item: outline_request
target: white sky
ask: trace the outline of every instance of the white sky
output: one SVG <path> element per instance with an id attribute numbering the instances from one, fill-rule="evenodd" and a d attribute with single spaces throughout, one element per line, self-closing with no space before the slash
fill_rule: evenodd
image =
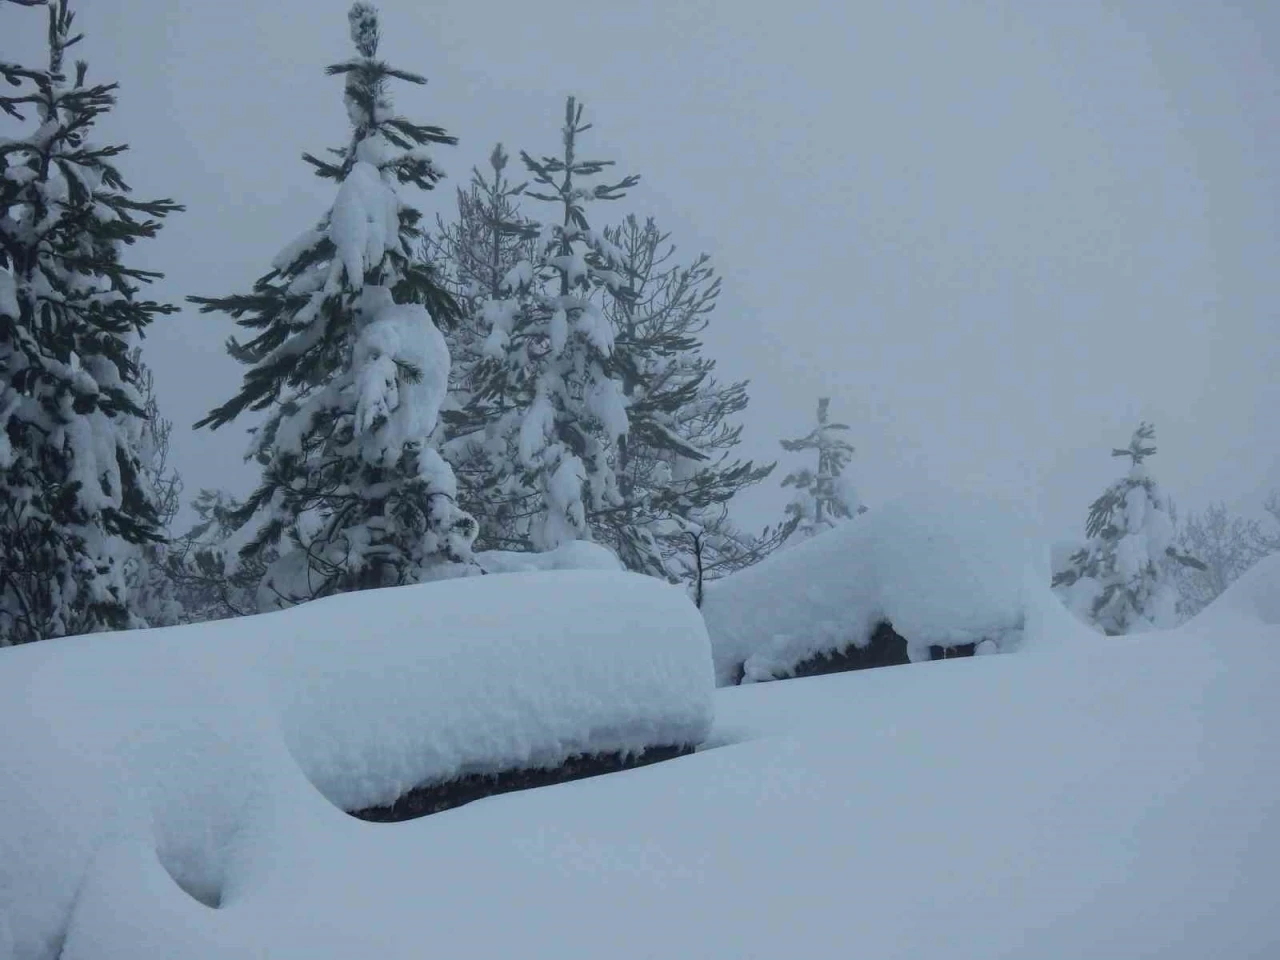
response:
<path id="1" fill-rule="evenodd" d="M 778 437 L 807 430 L 820 391 L 853 430 L 857 483 L 873 505 L 915 475 L 1033 495 L 1054 537 L 1078 533 L 1088 504 L 1118 470 L 1110 455 L 1143 416 L 1156 422 L 1160 451 L 1152 470 L 1184 507 L 1219 498 L 1248 509 L 1280 482 L 1280 164 L 1280 6 L 1269 2 L 906 2 L 749 4 L 733 0 L 512 4 L 383 0 L 383 54 L 394 64 L 429 76 L 426 90 L 402 91 L 397 104 L 412 118 L 442 124 L 462 142 L 436 156 L 451 178 L 422 206 L 442 210 L 496 141 L 537 154 L 555 151 L 565 94 L 578 94 L 595 124 L 584 150 L 645 178 L 630 199 L 603 210 L 656 215 L 688 256 L 708 250 L 725 278 L 725 293 L 707 344 L 725 376 L 753 381 L 744 454 L 775 459 Z M 340 80 L 323 76 L 323 66 L 348 55 L 346 0 L 220 0 L 216 3 L 80 0 L 91 77 L 121 81 L 121 103 L 100 134 L 132 143 L 121 167 L 141 197 L 172 196 L 190 208 L 130 261 L 169 274 L 156 293 L 168 299 L 246 291 L 277 250 L 318 217 L 333 195 L 298 158 L 346 140 Z M 206 485 L 246 492 L 255 474 L 239 462 L 246 441 L 239 425 L 192 434 L 186 427 L 236 389 L 242 370 L 222 352 L 231 321 L 187 310 L 155 325 L 147 343 L 189 494 Z M 0 5 L 0 57 L 38 57 L 42 13 Z M 766 489 L 746 497 L 742 520 L 758 525 L 781 513 L 780 469 Z"/>

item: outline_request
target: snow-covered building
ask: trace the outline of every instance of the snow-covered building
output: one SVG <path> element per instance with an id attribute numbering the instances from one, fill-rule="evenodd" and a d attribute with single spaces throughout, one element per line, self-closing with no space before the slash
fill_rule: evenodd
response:
<path id="1" fill-rule="evenodd" d="M 878 666 L 974 652 L 986 653 L 1012 649 L 1024 639 L 1028 608 L 1048 609 L 1055 602 L 1049 592 L 1046 564 L 1033 530 L 1015 505 L 980 495 L 922 487 L 854 520 L 777 553 L 758 564 L 708 585 L 702 609 L 712 641 L 718 684 L 725 685 L 861 666 Z"/>

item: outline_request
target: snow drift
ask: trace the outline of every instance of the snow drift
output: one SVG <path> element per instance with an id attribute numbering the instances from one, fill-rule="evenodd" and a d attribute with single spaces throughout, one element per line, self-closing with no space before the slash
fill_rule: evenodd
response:
<path id="1" fill-rule="evenodd" d="M 199 906 L 234 902 L 271 846 L 265 838 L 289 823 L 330 823 L 344 811 L 385 804 L 416 785 L 516 767 L 554 766 L 578 753 L 636 753 L 655 745 L 697 745 L 710 729 L 713 680 L 707 638 L 697 611 L 679 589 L 633 574 L 582 571 L 511 574 L 348 595 L 258 617 L 169 629 L 53 640 L 0 652 L 0 932 L 0 958 L 54 958 L 85 875 L 123 858 Z M 187 956 L 135 948 L 131 956 Z M 126 895 L 146 899 L 149 891 L 138 887 Z"/>
<path id="2" fill-rule="evenodd" d="M 867 644 L 879 622 L 888 621 L 907 641 L 912 660 L 928 659 L 930 645 L 952 646 L 989 640 L 996 649 L 1009 650 L 1025 638 L 1029 612 L 1035 624 L 1047 617 L 1062 623 L 1046 606 L 1060 606 L 1050 593 L 1033 527 L 1013 504 L 983 495 L 920 489 L 840 526 L 777 553 L 758 564 L 707 586 L 702 610 L 712 642 L 718 684 L 731 684 L 740 667 L 748 680 L 784 675 L 791 667 L 812 656 Z"/>
<path id="3" fill-rule="evenodd" d="M 360 823 L 296 792 L 251 820 L 228 867 L 220 909 L 210 910 L 181 892 L 145 839 L 105 838 L 79 888 L 61 960 L 215 959 L 249 956 L 398 960 L 451 956 L 634 960 L 695 957 L 705 960 L 865 957 L 923 960 L 1076 960 L 1082 957 L 1188 959 L 1280 956 L 1280 777 L 1274 763 L 1280 744 L 1280 632 L 1256 604 L 1280 593 L 1280 566 L 1271 563 L 1228 599 L 1215 626 L 1039 648 L 1016 656 L 966 659 L 715 691 L 714 749 L 642 769 L 488 800 L 425 819 L 387 826 Z M 77 813 L 95 809 L 95 779 L 76 810 L 59 800 L 58 815 L 24 823 L 33 856 L 58 855 Z M 82 689 L 62 667 L 41 691 L 59 711 Z M 134 762 L 116 747 L 83 765 L 95 774 Z M 4 893 L 11 923 L 42 903 Z M 27 751 L 35 725 L 27 719 L 4 748 Z M 31 956 L 28 926 L 15 926 L 22 960 Z M 189 738 L 189 728 L 171 733 L 170 759 Z M 489 590 L 508 578 L 485 577 Z"/>

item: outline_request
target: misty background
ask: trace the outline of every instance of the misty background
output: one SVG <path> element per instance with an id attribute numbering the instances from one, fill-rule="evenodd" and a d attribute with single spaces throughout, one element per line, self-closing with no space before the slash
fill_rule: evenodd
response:
<path id="1" fill-rule="evenodd" d="M 598 227 L 632 212 L 656 217 L 688 260 L 705 249 L 725 281 L 706 342 L 723 378 L 752 380 L 742 454 L 764 461 L 781 457 L 778 439 L 808 431 L 818 395 L 831 395 L 833 417 L 852 425 L 854 483 L 872 507 L 918 475 L 1006 494 L 1039 506 L 1050 538 L 1080 535 L 1088 504 L 1123 467 L 1109 455 L 1144 417 L 1158 428 L 1153 472 L 1180 507 L 1199 509 L 1213 499 L 1250 513 L 1280 481 L 1280 165 L 1280 7 L 1270 3 L 815 3 L 749 6 L 729 0 L 512 4 L 381 0 L 385 59 L 430 78 L 427 88 L 396 91 L 401 112 L 443 126 L 461 142 L 434 155 L 450 179 L 418 201 L 429 216 L 454 210 L 454 192 L 497 143 L 538 155 L 556 151 L 566 94 L 579 95 L 594 126 L 581 151 L 644 178 L 626 200 L 597 209 Z M 325 65 L 348 57 L 347 0 L 229 0 L 200 4 L 91 0 L 77 14 L 92 79 L 121 82 L 119 107 L 101 121 L 96 139 L 132 144 L 120 167 L 141 197 L 170 196 L 188 208 L 129 256 L 129 264 L 166 273 L 153 293 L 166 300 L 246 291 L 278 250 L 322 215 L 333 193 L 299 158 L 347 141 L 341 79 L 324 77 Z M 257 473 L 241 461 L 248 440 L 239 421 L 214 433 L 188 426 L 235 391 L 243 371 L 222 349 L 232 323 L 188 308 L 150 328 L 145 348 L 189 499 L 203 486 L 245 494 Z M 781 519 L 786 459 L 771 479 L 735 502 L 738 521 L 752 528 Z M 9 59 L 41 58 L 43 16 L 9 16 L 0 54 Z"/>

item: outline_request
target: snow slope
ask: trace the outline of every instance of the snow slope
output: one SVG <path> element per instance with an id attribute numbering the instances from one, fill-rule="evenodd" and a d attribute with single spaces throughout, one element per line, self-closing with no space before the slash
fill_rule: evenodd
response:
<path id="1" fill-rule="evenodd" d="M 947 960 L 1258 957 L 1280 956 L 1280 626 L 1280 558 L 1256 570 L 1196 621 L 1172 632 L 1026 648 L 1015 656 L 955 660 L 716 691 L 716 725 L 704 752 L 647 768 L 479 802 L 422 820 L 374 825 L 347 818 L 312 790 L 275 791 L 231 844 L 216 910 L 183 893 L 144 836 L 120 834 L 97 847 L 72 909 L 63 960 L 258 956 L 390 960 L 441 956 L 581 958 L 943 958 Z M 7 811 L 0 828 L 7 843 L 26 833 L 52 855 L 97 799 L 103 770 L 119 767 L 128 750 L 88 757 L 30 741 L 40 726 L 6 709 L 6 784 L 16 771 L 52 788 L 49 756 L 62 757 L 66 781 L 82 783 L 77 803 L 34 823 Z M 40 690 L 41 701 L 64 710 L 86 693 L 102 663 L 82 661 L 83 684 L 63 664 Z M 0 898 L 12 932 L 26 933 L 31 901 L 15 903 L 11 885 Z M 87 714 L 55 728 L 84 739 Z M 155 738 L 174 716 L 157 703 Z M 196 754 L 189 729 L 172 734 Z M 494 586 L 515 576 L 472 581 Z"/>
<path id="2" fill-rule="evenodd" d="M 322 839 L 327 822 L 344 828 L 349 810 L 388 803 L 415 785 L 508 768 L 554 766 L 576 752 L 638 752 L 650 746 L 698 744 L 711 726 L 713 682 L 707 638 L 697 611 L 681 590 L 646 577 L 616 572 L 578 571 L 475 578 L 338 597 L 259 617 L 185 627 L 48 641 L 2 651 L 0 670 L 0 960 L 8 960 L 7 939 L 19 957 L 52 958 L 87 867 L 121 856 L 146 866 L 184 908 L 241 901 L 256 884 L 279 831 Z M 286 862 L 305 870 L 312 857 L 299 847 Z M 158 920 L 147 909 L 124 917 L 133 925 Z M 181 957 L 181 952 L 134 950 L 131 957 Z M 150 888 L 141 883 L 119 893 L 142 898 Z"/>
<path id="3" fill-rule="evenodd" d="M 877 624 L 887 619 L 908 642 L 911 659 L 928 659 L 930 644 L 952 645 L 990 640 L 1000 650 L 1012 649 L 1023 640 L 1029 611 L 1060 606 L 1051 595 L 1034 527 L 1015 505 L 983 495 L 921 486 L 878 509 L 766 558 L 763 562 L 708 585 L 702 609 L 712 641 L 718 684 L 729 685 L 744 662 L 746 679 L 763 679 L 782 674 L 814 654 L 867 645 Z"/>

